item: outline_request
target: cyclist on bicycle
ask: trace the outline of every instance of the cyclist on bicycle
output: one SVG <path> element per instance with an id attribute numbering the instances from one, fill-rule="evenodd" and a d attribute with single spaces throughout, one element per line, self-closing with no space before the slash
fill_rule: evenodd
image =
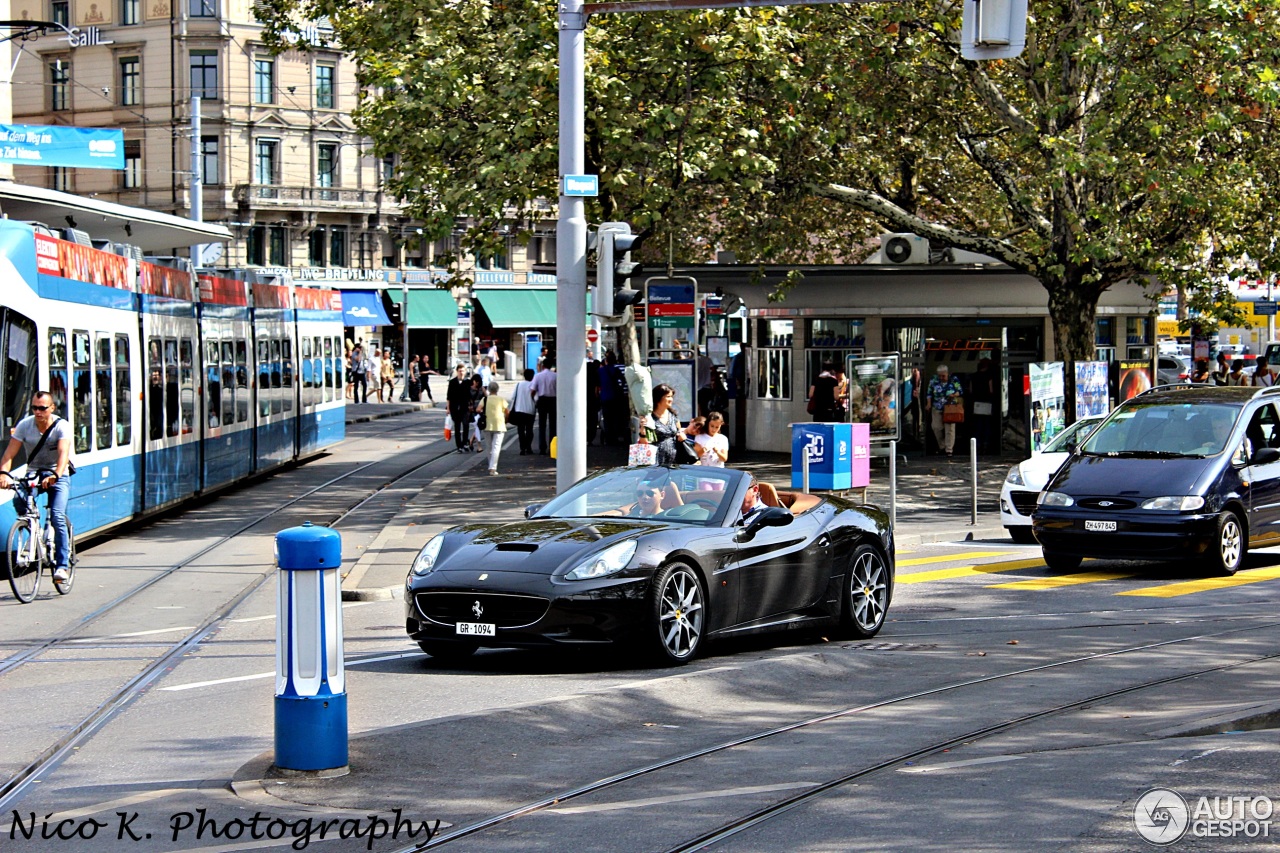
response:
<path id="1" fill-rule="evenodd" d="M 0 488 L 9 488 L 13 485 L 9 470 L 19 450 L 25 448 L 28 468 L 44 474 L 39 483 L 40 488 L 48 492 L 50 516 L 55 530 L 54 580 L 63 583 L 69 576 L 68 565 L 70 552 L 66 511 L 70 494 L 70 479 L 68 475 L 72 434 L 69 424 L 55 414 L 52 395 L 45 391 L 36 391 L 31 400 L 31 415 L 19 421 L 0 460 Z M 15 494 L 14 502 L 20 515 L 25 511 L 21 498 Z"/>

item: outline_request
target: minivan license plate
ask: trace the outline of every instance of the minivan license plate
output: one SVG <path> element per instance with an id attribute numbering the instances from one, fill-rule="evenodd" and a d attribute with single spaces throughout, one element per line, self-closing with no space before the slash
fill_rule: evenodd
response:
<path id="1" fill-rule="evenodd" d="M 456 623 L 456 634 L 462 636 L 487 636 L 491 637 L 496 635 L 496 629 L 495 624 L 479 623 Z"/>
<path id="2" fill-rule="evenodd" d="M 1113 532 L 1117 530 L 1117 523 L 1114 521 L 1105 521 L 1085 520 L 1084 525 L 1086 531 L 1101 532 Z"/>

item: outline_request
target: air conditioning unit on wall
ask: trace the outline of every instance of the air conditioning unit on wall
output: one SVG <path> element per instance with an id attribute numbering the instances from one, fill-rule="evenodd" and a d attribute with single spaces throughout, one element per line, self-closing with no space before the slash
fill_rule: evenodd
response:
<path id="1" fill-rule="evenodd" d="M 911 233 L 882 234 L 881 241 L 882 262 L 888 264 L 928 264 L 930 260 L 930 245 L 928 239 Z"/>

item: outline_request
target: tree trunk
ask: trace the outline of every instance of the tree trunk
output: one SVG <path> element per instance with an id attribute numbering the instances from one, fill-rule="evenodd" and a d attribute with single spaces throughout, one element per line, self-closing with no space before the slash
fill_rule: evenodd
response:
<path id="1" fill-rule="evenodd" d="M 1066 424 L 1075 422 L 1075 399 L 1076 393 L 1075 362 L 1094 360 L 1096 340 L 1096 309 L 1101 290 L 1075 282 L 1066 281 L 1052 282 L 1044 281 L 1049 294 L 1049 314 L 1053 326 L 1055 359 L 1064 362 L 1064 387 Z M 1118 340 L 1125 330 L 1118 329 L 1116 333 Z"/>

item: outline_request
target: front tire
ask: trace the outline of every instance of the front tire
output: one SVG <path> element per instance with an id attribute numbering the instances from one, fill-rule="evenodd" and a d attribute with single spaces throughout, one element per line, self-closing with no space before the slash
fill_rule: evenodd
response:
<path id="1" fill-rule="evenodd" d="M 1083 559 L 1079 556 L 1069 555 L 1052 551 L 1046 548 L 1042 548 L 1042 554 L 1044 561 L 1049 568 L 1055 571 L 1062 572 L 1070 572 L 1076 570 L 1080 565 Z"/>
<path id="2" fill-rule="evenodd" d="M 478 645 L 473 643 L 430 640 L 418 641 L 419 648 L 433 658 L 445 662 L 458 662 L 466 660 L 475 654 L 478 649 Z"/>
<path id="3" fill-rule="evenodd" d="M 1011 538 L 1015 543 L 1022 544 L 1036 544 L 1032 526 L 1013 526 L 1006 528 Z"/>
<path id="4" fill-rule="evenodd" d="M 706 609 L 706 597 L 700 579 L 693 569 L 682 563 L 675 563 L 660 571 L 653 585 L 645 643 L 647 649 L 658 662 L 665 665 L 681 665 L 693 659 L 700 649 L 704 632 Z"/>
<path id="5" fill-rule="evenodd" d="M 1209 567 L 1217 573 L 1228 576 L 1235 574 L 1241 566 L 1247 549 L 1247 541 L 1239 518 L 1234 511 L 1226 511 L 1219 515 L 1214 546 L 1207 556 Z"/>
<path id="6" fill-rule="evenodd" d="M 32 533 L 29 522 L 24 518 L 13 523 L 7 539 L 6 554 L 8 565 L 9 584 L 16 598 L 23 603 L 29 603 L 35 599 L 39 589 L 42 562 L 38 559 L 33 561 L 30 557 L 32 546 Z"/>
<path id="7" fill-rule="evenodd" d="M 876 635 L 883 626 L 892 595 L 893 576 L 880 552 L 869 544 L 863 544 L 856 549 L 849 563 L 849 571 L 846 578 L 844 599 L 841 620 L 846 633 L 857 639 L 867 639 Z"/>

